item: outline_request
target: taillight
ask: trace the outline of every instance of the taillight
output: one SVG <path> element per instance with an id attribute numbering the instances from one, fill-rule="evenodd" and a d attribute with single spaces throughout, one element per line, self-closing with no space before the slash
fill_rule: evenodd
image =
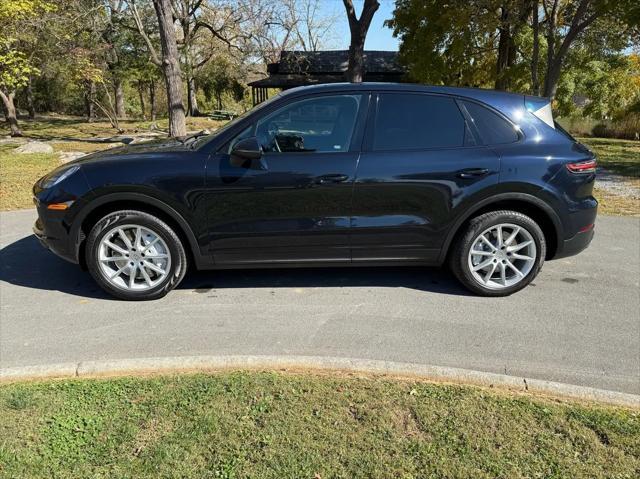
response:
<path id="1" fill-rule="evenodd" d="M 573 163 L 567 163 L 566 166 L 569 171 L 573 173 L 593 173 L 596 171 L 596 167 L 597 163 L 596 159 L 592 159 Z"/>

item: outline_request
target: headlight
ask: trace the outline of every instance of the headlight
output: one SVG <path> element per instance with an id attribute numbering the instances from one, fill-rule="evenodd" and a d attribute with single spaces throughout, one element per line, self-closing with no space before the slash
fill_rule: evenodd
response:
<path id="1" fill-rule="evenodd" d="M 62 181 L 67 178 L 78 170 L 81 166 L 75 165 L 68 168 L 55 171 L 46 176 L 40 181 L 40 185 L 42 189 L 48 189 L 54 186 Z"/>

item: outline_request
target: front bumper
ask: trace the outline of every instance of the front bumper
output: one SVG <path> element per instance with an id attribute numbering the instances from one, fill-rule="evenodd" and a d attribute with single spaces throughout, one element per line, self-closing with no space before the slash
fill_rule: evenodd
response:
<path id="1" fill-rule="evenodd" d="M 63 219 L 63 212 L 50 211 L 46 210 L 42 211 L 40 207 L 38 209 L 38 218 L 34 224 L 33 228 L 33 232 L 43 247 L 51 251 L 60 257 L 74 264 L 78 264 L 77 249 L 74 242 L 71 238 L 69 229 L 65 227 Z"/>

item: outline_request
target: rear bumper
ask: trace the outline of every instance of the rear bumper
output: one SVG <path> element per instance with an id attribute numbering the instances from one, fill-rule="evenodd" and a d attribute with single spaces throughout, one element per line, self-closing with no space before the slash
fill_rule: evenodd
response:
<path id="1" fill-rule="evenodd" d="M 595 229 L 595 225 L 587 231 L 578 233 L 573 237 L 563 241 L 563 243 L 557 254 L 555 255 L 554 259 L 562 258 L 576 255 L 588 247 L 594 237 Z"/>

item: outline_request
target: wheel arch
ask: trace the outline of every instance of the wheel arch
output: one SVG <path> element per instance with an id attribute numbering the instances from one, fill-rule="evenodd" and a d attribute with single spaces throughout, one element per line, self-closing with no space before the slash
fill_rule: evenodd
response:
<path id="1" fill-rule="evenodd" d="M 560 219 L 550 206 L 540 199 L 527 193 L 503 193 L 491 197 L 477 203 L 457 219 L 447 235 L 440 254 L 439 262 L 445 262 L 454 242 L 465 230 L 469 222 L 475 217 L 488 212 L 503 209 L 517 211 L 530 217 L 539 225 L 543 232 L 547 245 L 546 259 L 552 259 L 558 251 L 563 235 L 563 229 Z"/>
<path id="2" fill-rule="evenodd" d="M 76 238 L 77 258 L 81 267 L 86 269 L 86 263 L 84 243 L 92 227 L 102 218 L 113 211 L 122 210 L 137 210 L 154 215 L 169 225 L 183 242 L 189 261 L 193 262 L 198 270 L 207 263 L 207 258 L 201 254 L 197 239 L 191 227 L 181 214 L 162 200 L 140 193 L 111 193 L 97 198 L 86 205 L 74 221 L 75 229 L 72 236 Z"/>

